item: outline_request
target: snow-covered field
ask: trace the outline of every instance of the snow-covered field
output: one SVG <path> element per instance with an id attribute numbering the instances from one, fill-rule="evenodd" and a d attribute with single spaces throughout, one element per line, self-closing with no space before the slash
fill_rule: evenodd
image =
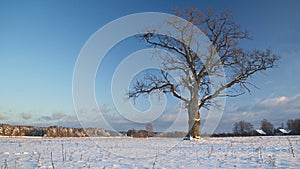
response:
<path id="1" fill-rule="evenodd" d="M 140 139 L 128 138 L 16 138 L 0 137 L 0 168 L 55 168 L 59 169 L 64 168 L 158 168 L 300 168 L 300 136 L 290 136 L 288 137 L 256 137 L 214 138 L 205 138 L 199 141 L 182 141 L 181 139 L 159 138 Z"/>

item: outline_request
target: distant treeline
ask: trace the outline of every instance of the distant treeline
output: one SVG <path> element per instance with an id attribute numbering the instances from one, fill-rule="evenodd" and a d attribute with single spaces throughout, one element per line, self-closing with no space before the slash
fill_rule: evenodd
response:
<path id="1" fill-rule="evenodd" d="M 222 133 L 214 134 L 211 136 L 216 137 L 223 137 L 242 136 L 264 136 L 264 135 L 268 136 L 272 136 L 277 135 L 275 136 L 282 135 L 300 135 L 300 119 L 291 119 L 286 122 L 286 126 L 282 123 L 280 127 L 275 128 L 273 124 L 269 121 L 265 119 L 261 120 L 261 125 L 259 129 L 254 129 L 252 124 L 243 120 L 239 122 L 234 123 L 233 132 L 234 133 Z"/>
<path id="2" fill-rule="evenodd" d="M 126 132 L 119 132 L 107 130 L 105 130 L 101 128 L 72 128 L 56 126 L 45 127 L 27 126 L 23 126 L 19 125 L 15 126 L 7 124 L 0 124 L 0 136 L 27 136 L 50 137 L 109 137 L 126 136 L 138 138 L 157 137 L 184 137 L 186 133 L 184 132 L 169 132 L 165 133 L 159 132 L 152 132 L 153 128 L 148 123 L 148 128 L 145 130 L 139 130 L 131 129 Z"/>
<path id="3" fill-rule="evenodd" d="M 0 124 L 0 136 L 29 136 L 52 137 L 106 137 L 125 136 L 138 138 L 157 137 L 169 137 L 182 138 L 186 136 L 186 132 L 181 132 L 177 131 L 171 132 L 154 132 L 153 127 L 151 123 L 146 125 L 145 130 L 141 130 L 131 129 L 127 131 L 121 132 L 107 130 L 100 128 L 72 128 L 56 126 L 45 127 L 27 126 L 15 126 L 7 124 Z M 234 123 L 233 132 L 231 133 L 221 133 L 210 135 L 213 137 L 222 137 L 245 136 L 258 136 L 289 135 L 300 135 L 300 118 L 298 119 L 293 119 L 286 121 L 286 128 L 283 123 L 280 127 L 275 128 L 272 123 L 265 119 L 261 120 L 261 127 L 258 129 L 254 129 L 252 124 L 243 120 L 239 122 Z M 207 136 L 205 133 L 201 135 L 206 138 Z"/>
<path id="4" fill-rule="evenodd" d="M 161 137 L 178 138 L 182 138 L 186 136 L 186 132 L 175 131 L 171 132 L 155 132 L 147 130 L 139 130 L 131 129 L 126 132 L 126 135 L 130 137 L 139 138 L 156 137 Z"/>
<path id="5" fill-rule="evenodd" d="M 26 126 L 14 126 L 7 124 L 0 124 L 0 136 L 30 136 L 51 137 L 102 137 L 117 136 L 121 135 L 118 132 L 110 131 L 99 128 L 84 128 L 86 129 L 80 128 L 71 128 L 55 126 L 46 127 Z"/>

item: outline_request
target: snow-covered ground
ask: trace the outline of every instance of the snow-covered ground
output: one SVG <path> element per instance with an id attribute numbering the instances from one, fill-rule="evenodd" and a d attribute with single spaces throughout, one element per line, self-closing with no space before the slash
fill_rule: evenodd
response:
<path id="1" fill-rule="evenodd" d="M 55 168 L 59 169 L 64 168 L 158 168 L 300 168 L 300 136 L 290 136 L 288 137 L 250 137 L 218 138 L 205 138 L 199 141 L 182 141 L 181 139 L 159 138 L 140 139 L 128 138 L 16 138 L 0 137 L 0 168 Z"/>

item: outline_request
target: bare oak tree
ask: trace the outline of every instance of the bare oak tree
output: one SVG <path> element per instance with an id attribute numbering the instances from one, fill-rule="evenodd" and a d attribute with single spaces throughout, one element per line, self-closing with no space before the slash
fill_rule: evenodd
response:
<path id="1" fill-rule="evenodd" d="M 263 51 L 255 49 L 251 50 L 244 49 L 240 44 L 241 40 L 249 40 L 251 39 L 247 31 L 234 22 L 230 11 L 226 10 L 219 14 L 214 13 L 211 9 L 204 14 L 197 10 L 193 9 L 188 9 L 181 11 L 176 11 L 176 15 L 185 19 L 197 27 L 206 34 L 211 43 L 208 52 L 204 52 L 199 55 L 199 52 L 193 50 L 191 46 L 195 47 L 201 51 L 203 47 L 197 40 L 198 32 L 193 31 L 189 25 L 183 25 L 172 18 L 165 23 L 173 26 L 181 38 L 179 40 L 168 36 L 157 33 L 159 28 L 146 31 L 140 37 L 150 46 L 159 49 L 163 49 L 175 55 L 160 54 L 163 61 L 160 73 L 150 73 L 146 74 L 135 82 L 128 94 L 129 98 L 135 99 L 142 95 L 148 95 L 155 91 L 169 93 L 183 102 L 188 113 L 188 137 L 200 138 L 200 109 L 205 108 L 210 109 L 214 105 L 214 100 L 220 97 L 236 97 L 250 90 L 249 86 L 254 85 L 248 81 L 251 76 L 258 72 L 273 68 L 279 57 L 272 53 L 269 48 Z M 217 88 L 212 88 L 210 77 L 221 77 L 226 79 L 224 83 L 218 85 Z M 175 82 L 171 77 L 172 72 L 180 75 L 180 79 Z M 181 94 L 182 87 L 190 94 L 186 95 Z M 220 67 L 224 69 L 226 75 L 219 73 Z"/>

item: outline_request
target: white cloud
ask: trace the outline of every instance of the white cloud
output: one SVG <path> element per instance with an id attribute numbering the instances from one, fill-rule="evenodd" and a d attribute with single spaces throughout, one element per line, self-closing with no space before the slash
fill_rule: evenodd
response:
<path id="1" fill-rule="evenodd" d="M 62 112 L 54 112 L 56 113 L 52 113 L 51 116 L 47 115 L 41 117 L 40 119 L 47 121 L 58 121 L 64 119 L 68 117 L 67 114 L 66 114 Z"/>
<path id="2" fill-rule="evenodd" d="M 261 105 L 268 107 L 270 107 L 277 106 L 277 105 L 286 103 L 289 99 L 287 97 L 283 96 L 279 97 L 273 98 L 270 99 L 267 99 L 261 102 Z"/>
<path id="3" fill-rule="evenodd" d="M 177 114 L 167 114 L 165 115 L 164 115 L 160 118 L 158 119 L 162 122 L 174 122 L 176 120 L 177 116 Z"/>
<path id="4" fill-rule="evenodd" d="M 261 102 L 260 105 L 260 109 L 270 110 L 273 112 L 277 112 L 283 114 L 289 115 L 296 114 L 299 116 L 300 116 L 300 94 L 297 94 L 296 96 L 290 97 L 283 96 L 274 98 L 267 99 Z"/>
<path id="5" fill-rule="evenodd" d="M 4 116 L 0 114 L 0 120 L 7 120 L 7 117 Z"/>
<path id="6" fill-rule="evenodd" d="M 108 105 L 110 104 L 103 104 L 103 105 L 96 107 L 92 108 L 91 111 L 97 113 L 99 112 L 104 113 L 110 113 L 115 110 Z"/>
<path id="7" fill-rule="evenodd" d="M 32 118 L 32 115 L 28 113 L 22 113 L 21 115 L 23 119 L 27 120 Z"/>
<path id="8" fill-rule="evenodd" d="M 58 113 L 53 113 L 52 116 L 53 121 L 54 120 L 58 120 L 63 118 L 67 115 L 66 114 L 61 112 L 56 112 Z"/>

